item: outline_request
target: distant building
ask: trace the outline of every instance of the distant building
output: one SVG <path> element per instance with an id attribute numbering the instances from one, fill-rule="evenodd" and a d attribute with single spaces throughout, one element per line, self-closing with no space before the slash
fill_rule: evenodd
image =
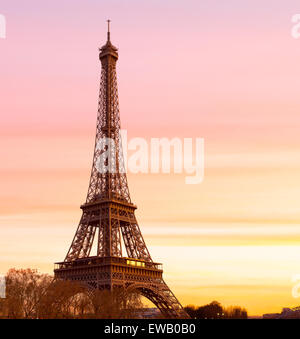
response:
<path id="1" fill-rule="evenodd" d="M 281 313 L 277 313 L 265 314 L 263 315 L 263 319 L 300 319 L 300 307 L 297 307 L 292 309 L 288 308 L 283 308 Z"/>
<path id="2" fill-rule="evenodd" d="M 140 310 L 139 314 L 141 318 L 146 319 L 152 319 L 159 318 L 161 315 L 160 310 L 156 308 L 144 308 Z"/>

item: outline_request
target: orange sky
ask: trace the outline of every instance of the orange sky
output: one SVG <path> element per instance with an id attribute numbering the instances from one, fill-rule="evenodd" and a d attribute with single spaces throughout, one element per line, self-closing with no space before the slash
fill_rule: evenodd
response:
<path id="1" fill-rule="evenodd" d="M 222 5 L 217 1 L 190 1 L 189 6 L 180 1 L 148 2 L 129 1 L 127 8 L 120 0 L 97 4 L 93 1 L 54 1 L 47 5 L 31 0 L 24 4 L 4 0 L 0 13 L 6 14 L 8 24 L 6 40 L 0 40 L 0 94 L 1 129 L 0 140 L 0 273 L 4 273 L 11 267 L 35 267 L 44 272 L 52 272 L 54 262 L 64 259 L 80 218 L 79 205 L 85 201 L 91 165 L 94 140 L 100 70 L 97 49 L 105 40 L 105 21 L 108 15 L 112 20 L 112 41 L 119 49 L 118 74 L 122 127 L 128 129 L 129 137 L 205 137 L 205 178 L 201 185 L 185 185 L 184 175 L 128 175 L 132 201 L 138 205 L 137 216 L 153 259 L 164 264 L 165 278 L 183 304 L 204 304 L 216 299 L 226 305 L 238 304 L 246 307 L 252 315 L 280 311 L 282 307 L 297 306 L 300 301 L 292 297 L 292 276 L 300 273 L 300 208 L 299 204 L 300 182 L 299 132 L 300 124 L 299 68 L 300 41 L 290 38 L 291 16 L 300 11 L 300 5 L 295 1 L 275 2 L 244 1 L 243 6 L 237 1 L 231 0 Z"/>

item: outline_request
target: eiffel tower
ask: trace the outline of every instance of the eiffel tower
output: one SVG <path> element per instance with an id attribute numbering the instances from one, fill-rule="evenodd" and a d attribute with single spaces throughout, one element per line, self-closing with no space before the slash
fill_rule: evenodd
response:
<path id="1" fill-rule="evenodd" d="M 165 318 L 184 318 L 188 317 L 180 303 L 164 281 L 162 276 L 163 272 L 161 264 L 153 262 L 142 235 L 135 216 L 136 207 L 131 201 L 123 159 L 120 131 L 120 120 L 117 85 L 116 64 L 118 57 L 118 49 L 112 45 L 110 39 L 110 29 L 108 21 L 107 43 L 98 50 L 102 68 L 101 73 L 99 102 L 97 120 L 95 147 L 91 175 L 86 202 L 81 206 L 82 212 L 82 217 L 69 250 L 64 261 L 55 264 L 55 278 L 80 282 L 90 289 L 107 289 L 112 290 L 119 287 L 123 287 L 128 291 L 135 291 L 153 302 Z M 99 147 L 100 140 L 110 140 L 112 145 L 109 150 L 107 143 L 103 147 Z M 121 238 L 127 251 L 127 256 L 123 256 Z M 91 256 L 92 247 L 97 249 L 97 255 Z M 100 157 L 104 158 L 104 152 L 108 152 L 107 158 L 101 162 Z M 110 171 L 105 169 L 110 161 Z"/>

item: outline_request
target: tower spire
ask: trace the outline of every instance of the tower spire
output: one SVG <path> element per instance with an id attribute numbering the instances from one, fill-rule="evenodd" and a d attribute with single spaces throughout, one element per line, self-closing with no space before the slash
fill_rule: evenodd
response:
<path id="1" fill-rule="evenodd" d="M 111 20 L 109 18 L 107 21 L 107 39 L 106 44 L 99 49 L 100 53 L 99 58 L 100 56 L 100 60 L 105 59 L 108 55 L 113 56 L 117 61 L 118 57 L 118 49 L 114 46 L 112 44 L 110 40 L 110 24 Z"/>
<path id="2" fill-rule="evenodd" d="M 109 18 L 107 21 L 108 26 L 107 35 L 107 41 L 111 42 L 110 41 L 110 24 L 111 20 Z"/>

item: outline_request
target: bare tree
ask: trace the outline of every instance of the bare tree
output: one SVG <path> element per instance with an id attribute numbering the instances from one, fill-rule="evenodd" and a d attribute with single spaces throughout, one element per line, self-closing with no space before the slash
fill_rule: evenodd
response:
<path id="1" fill-rule="evenodd" d="M 116 288 L 112 291 L 106 290 L 91 290 L 75 282 L 55 279 L 47 274 L 40 274 L 37 270 L 29 269 L 10 269 L 6 277 L 6 290 L 7 298 L 1 304 L 0 311 L 4 317 L 15 318 L 37 318 L 42 319 L 65 318 L 104 318 L 108 319 L 127 318 L 136 318 L 140 316 L 140 309 L 143 307 L 140 296 L 134 292 L 129 292 L 123 288 Z"/>
<path id="2" fill-rule="evenodd" d="M 117 288 L 112 291 L 106 290 L 97 290 L 93 293 L 92 297 L 92 301 L 94 310 L 95 317 L 100 318 L 108 319 L 127 318 L 133 318 L 137 317 L 138 309 L 143 307 L 140 296 L 134 292 L 128 292 L 122 288 Z"/>
<path id="3" fill-rule="evenodd" d="M 73 318 L 75 315 L 77 306 L 76 301 L 76 295 L 82 292 L 83 288 L 79 285 L 73 282 L 69 281 L 60 280 L 56 280 L 51 283 L 48 288 L 40 300 L 37 306 L 37 312 L 39 318 Z"/>
<path id="4" fill-rule="evenodd" d="M 225 317 L 229 319 L 247 319 L 248 317 L 247 310 L 244 308 L 239 307 L 241 306 L 230 306 L 226 308 L 224 312 L 225 313 Z"/>
<path id="5" fill-rule="evenodd" d="M 93 312 L 93 308 L 92 301 L 88 293 L 87 292 L 83 292 L 75 295 L 74 295 L 72 299 L 74 316 L 76 317 L 83 318 L 89 317 L 91 316 Z"/>
<path id="6" fill-rule="evenodd" d="M 38 273 L 37 270 L 29 269 L 10 269 L 6 277 L 6 298 L 5 303 L 7 315 L 10 318 L 32 318 L 36 317 L 35 310 L 35 306 L 45 292 L 51 282 L 52 278 L 48 275 Z"/>

